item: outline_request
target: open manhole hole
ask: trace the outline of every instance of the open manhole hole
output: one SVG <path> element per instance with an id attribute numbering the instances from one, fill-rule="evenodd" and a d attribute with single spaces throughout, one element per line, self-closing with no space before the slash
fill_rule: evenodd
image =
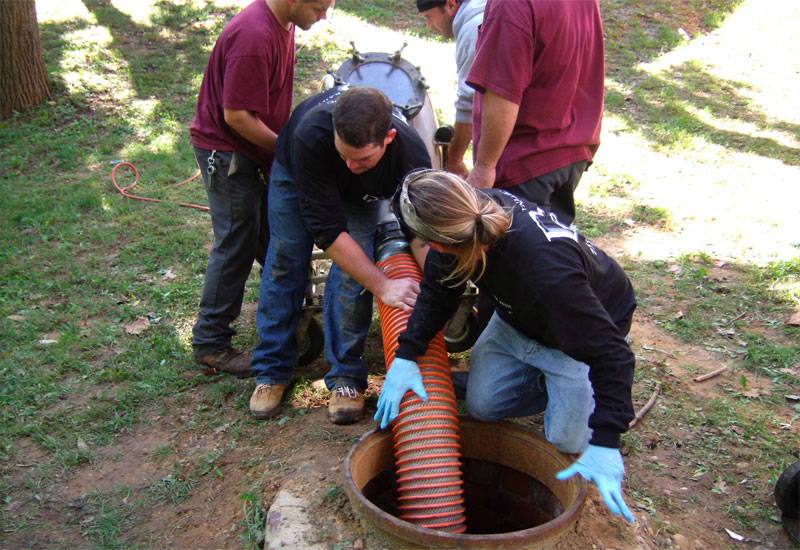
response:
<path id="1" fill-rule="evenodd" d="M 390 537 L 418 547 L 468 548 L 535 547 L 553 543 L 576 522 L 584 503 L 587 485 L 583 478 L 576 476 L 565 481 L 557 481 L 554 475 L 572 462 L 536 433 L 513 424 L 498 422 L 481 422 L 463 417 L 459 419 L 467 532 L 457 534 L 423 528 L 397 518 L 397 511 L 392 432 L 388 430 L 369 432 L 356 443 L 348 454 L 345 465 L 345 487 L 355 511 L 372 526 Z"/>

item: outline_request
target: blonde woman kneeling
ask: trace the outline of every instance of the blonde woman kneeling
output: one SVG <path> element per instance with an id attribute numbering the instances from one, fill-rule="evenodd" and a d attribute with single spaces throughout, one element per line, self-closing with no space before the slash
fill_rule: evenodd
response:
<path id="1" fill-rule="evenodd" d="M 470 415 L 480 421 L 525 416 L 544 411 L 545 437 L 562 452 L 581 454 L 579 460 L 556 476 L 563 480 L 579 473 L 596 485 L 610 511 L 634 521 L 623 499 L 621 485 L 624 469 L 619 449 L 620 437 L 633 417 L 631 390 L 635 358 L 626 340 L 636 303 L 631 283 L 619 265 L 585 238 L 533 204 L 499 189 L 475 189 L 458 176 L 439 170 L 422 170 L 409 173 L 395 194 L 392 207 L 404 228 L 430 244 L 420 291 L 406 330 L 398 336 L 399 347 L 382 389 L 375 418 L 384 428 L 397 416 L 403 395 L 410 390 L 427 399 L 416 361 L 456 309 L 466 282 L 471 279 L 496 307 L 494 315 L 472 349 L 465 401 Z"/>

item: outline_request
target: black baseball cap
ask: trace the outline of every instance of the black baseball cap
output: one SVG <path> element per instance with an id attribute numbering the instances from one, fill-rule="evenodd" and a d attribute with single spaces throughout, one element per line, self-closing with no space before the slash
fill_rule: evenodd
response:
<path id="1" fill-rule="evenodd" d="M 416 4 L 419 12 L 426 11 L 435 7 L 440 7 L 446 5 L 446 0 L 416 0 Z"/>

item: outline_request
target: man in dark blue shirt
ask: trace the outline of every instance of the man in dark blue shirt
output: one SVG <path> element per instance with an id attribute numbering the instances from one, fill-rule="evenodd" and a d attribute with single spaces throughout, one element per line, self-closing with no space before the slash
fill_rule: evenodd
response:
<path id="1" fill-rule="evenodd" d="M 363 393 L 367 385 L 367 369 L 361 357 L 371 320 L 373 292 L 387 305 L 411 311 L 420 286 L 410 279 L 389 279 L 375 266 L 372 255 L 374 236 L 377 229 L 380 201 L 390 197 L 406 173 L 415 168 L 431 166 L 424 142 L 402 116 L 396 113 L 388 97 L 376 88 L 361 86 L 350 88 L 336 87 L 301 102 L 280 134 L 269 187 L 270 242 L 261 283 L 257 321 L 260 342 L 253 352 L 251 367 L 257 376 L 257 385 L 249 403 L 252 416 L 264 419 L 276 414 L 298 356 L 295 332 L 300 316 L 313 244 L 331 256 L 333 264 L 326 280 L 322 314 L 325 334 L 325 359 L 331 368 L 324 381 L 331 392 L 328 417 L 336 424 L 353 423 L 363 415 Z"/>

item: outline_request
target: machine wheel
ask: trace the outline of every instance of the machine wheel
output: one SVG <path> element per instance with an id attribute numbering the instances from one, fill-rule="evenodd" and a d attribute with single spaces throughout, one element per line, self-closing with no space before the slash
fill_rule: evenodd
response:
<path id="1" fill-rule="evenodd" d="M 462 330 L 457 334 L 452 334 L 449 326 L 445 332 L 444 337 L 448 353 L 457 353 L 465 351 L 471 348 L 477 339 L 480 333 L 478 325 L 477 313 L 472 309 Z"/>
<path id="2" fill-rule="evenodd" d="M 302 339 L 298 340 L 298 366 L 303 366 L 307 365 L 319 357 L 323 349 L 324 339 L 323 331 L 316 319 L 312 318 L 309 323 L 307 330 Z"/>
<path id="3" fill-rule="evenodd" d="M 778 506 L 786 517 L 792 518 L 796 518 L 800 517 L 800 459 L 791 465 L 782 473 L 777 482 L 774 491 L 776 502 Z"/>

